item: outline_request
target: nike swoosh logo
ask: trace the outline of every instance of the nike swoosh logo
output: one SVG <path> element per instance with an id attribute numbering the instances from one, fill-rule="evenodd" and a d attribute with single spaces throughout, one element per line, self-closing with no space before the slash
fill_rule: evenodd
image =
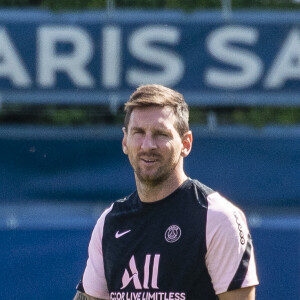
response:
<path id="1" fill-rule="evenodd" d="M 127 231 L 119 233 L 119 231 L 116 232 L 115 237 L 116 239 L 117 237 L 117 239 L 130 232 L 132 230 L 127 230 Z"/>

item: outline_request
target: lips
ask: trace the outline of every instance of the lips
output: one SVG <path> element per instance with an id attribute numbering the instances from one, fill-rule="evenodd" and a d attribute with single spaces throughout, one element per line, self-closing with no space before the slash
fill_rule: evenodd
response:
<path id="1" fill-rule="evenodd" d="M 153 163 L 154 163 L 158 160 L 156 159 L 147 159 L 141 158 L 142 161 L 146 163 L 150 163 L 148 164 Z"/>
<path id="2" fill-rule="evenodd" d="M 152 164 L 158 161 L 158 157 L 156 157 L 150 156 L 152 157 L 144 156 L 140 156 L 139 159 L 143 162 L 147 164 Z"/>

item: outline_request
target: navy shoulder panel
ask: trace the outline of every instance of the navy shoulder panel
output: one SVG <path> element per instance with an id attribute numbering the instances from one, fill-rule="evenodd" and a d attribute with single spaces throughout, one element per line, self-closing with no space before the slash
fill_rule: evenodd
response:
<path id="1" fill-rule="evenodd" d="M 207 186 L 197 180 L 193 180 L 195 179 L 191 180 L 194 182 L 192 183 L 196 183 L 195 184 L 201 191 L 203 195 L 204 196 L 206 197 L 211 194 L 215 192 L 214 190 Z"/>

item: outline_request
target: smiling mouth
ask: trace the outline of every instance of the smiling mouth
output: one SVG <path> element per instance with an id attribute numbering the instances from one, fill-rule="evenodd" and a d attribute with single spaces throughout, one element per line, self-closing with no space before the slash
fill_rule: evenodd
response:
<path id="1" fill-rule="evenodd" d="M 140 157 L 141 161 L 147 164 L 153 164 L 157 162 L 159 160 L 156 158 L 151 157 L 153 158 L 145 158 L 141 157 L 141 159 Z"/>
<path id="2" fill-rule="evenodd" d="M 158 160 L 150 159 L 142 159 L 143 162 L 149 163 L 153 163 L 157 161 Z"/>

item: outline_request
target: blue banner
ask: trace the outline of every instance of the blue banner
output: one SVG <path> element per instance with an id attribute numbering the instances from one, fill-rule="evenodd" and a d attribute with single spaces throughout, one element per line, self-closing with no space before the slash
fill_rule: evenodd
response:
<path id="1" fill-rule="evenodd" d="M 223 19 L 221 12 L 204 12 L 189 13 L 174 11 L 152 11 L 148 12 L 134 11 L 118 11 L 112 12 L 98 11 L 54 14 L 47 11 L 20 11 L 0 10 L 0 98 L 2 102 L 43 103 L 112 103 L 116 104 L 124 102 L 135 87 L 147 83 L 160 83 L 174 88 L 184 93 L 189 104 L 198 105 L 300 105 L 300 13 L 274 12 L 235 12 L 230 19 Z"/>

